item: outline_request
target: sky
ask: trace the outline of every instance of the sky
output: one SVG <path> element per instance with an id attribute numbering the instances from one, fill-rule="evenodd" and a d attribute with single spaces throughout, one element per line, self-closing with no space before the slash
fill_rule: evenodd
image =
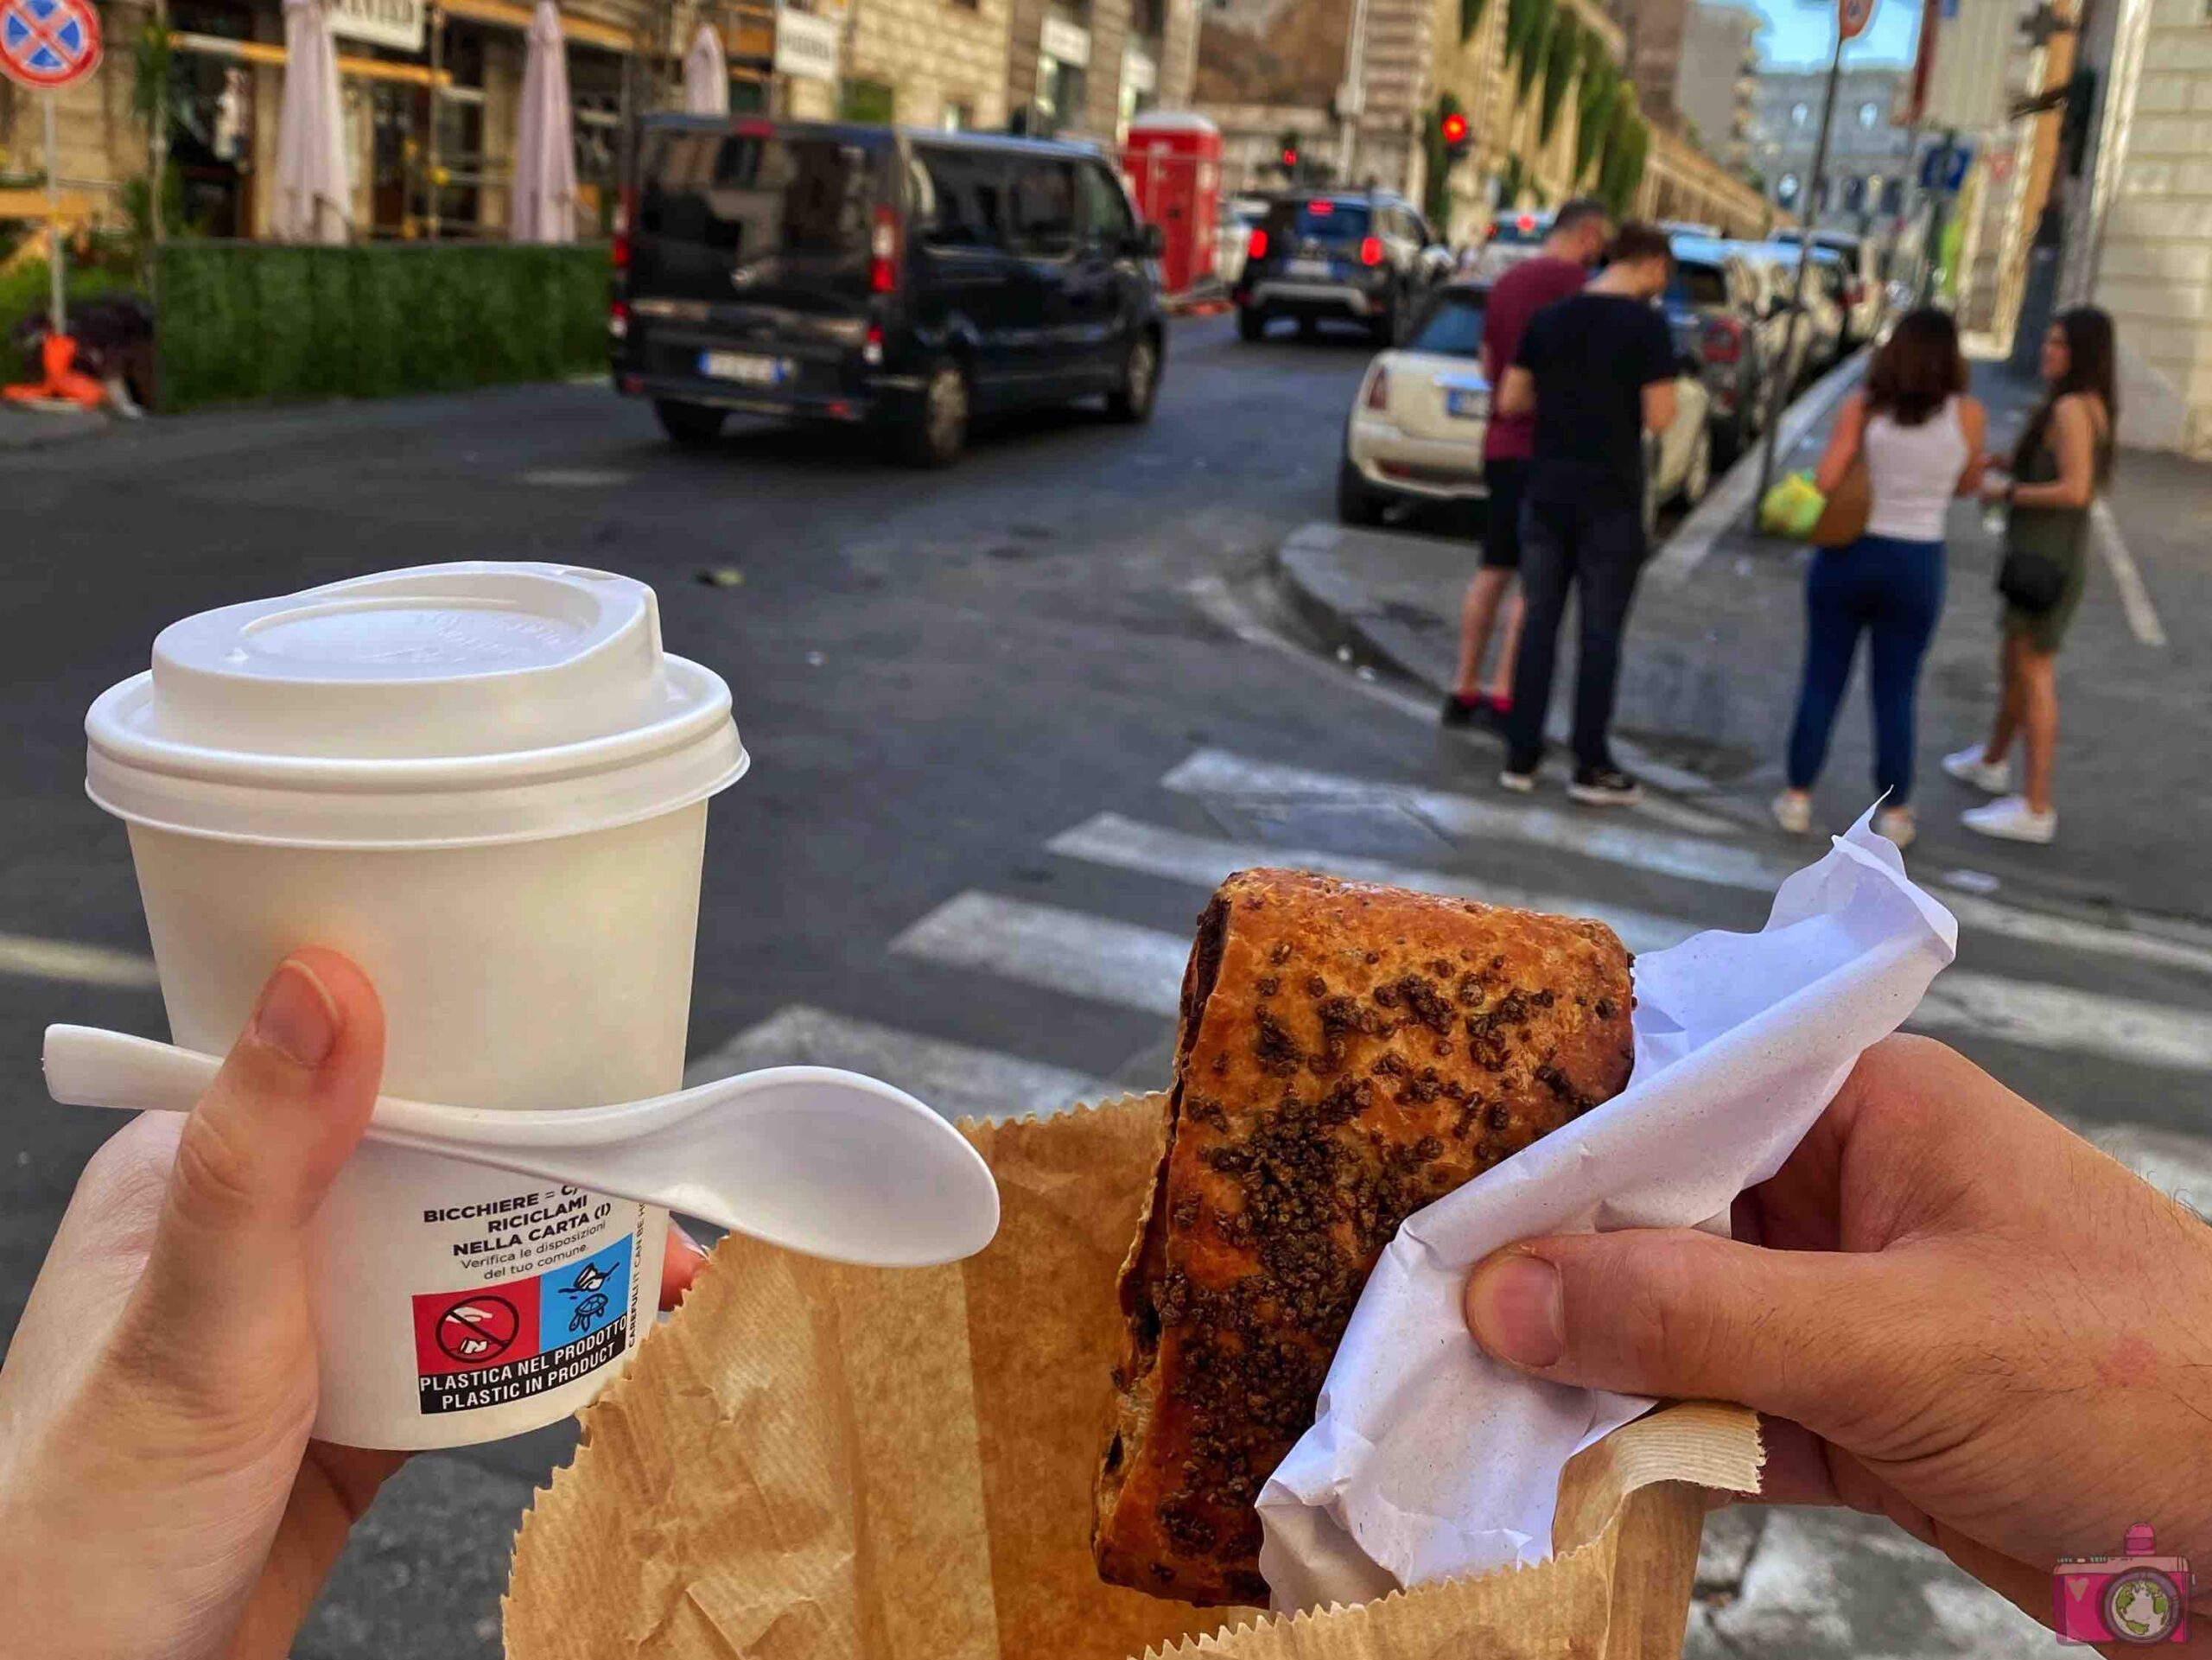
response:
<path id="1" fill-rule="evenodd" d="M 1833 50 L 1835 5 L 1805 0 L 1751 0 L 1751 6 L 1767 17 L 1770 25 L 1759 38 L 1763 58 L 1771 65 L 1826 65 Z M 1875 62 L 1910 63 L 1921 12 L 1916 0 L 1876 0 L 1874 14 L 1866 31 L 1846 46 L 1845 63 Z"/>

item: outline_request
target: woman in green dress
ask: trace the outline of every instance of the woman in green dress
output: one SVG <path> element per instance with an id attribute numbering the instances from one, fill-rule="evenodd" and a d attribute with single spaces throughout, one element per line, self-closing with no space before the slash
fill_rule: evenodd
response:
<path id="1" fill-rule="evenodd" d="M 2002 620 L 2001 698 L 1986 744 L 1958 751 L 1943 760 L 1945 772 L 1998 798 L 1961 815 L 1966 827 L 1991 837 L 2041 844 L 2052 842 L 2056 826 L 2052 789 L 2057 721 L 2055 658 L 2088 580 L 2090 508 L 2110 474 L 2116 414 L 2113 323 L 2101 309 L 2083 306 L 2060 315 L 2044 340 L 2040 366 L 2047 395 L 2022 432 L 2008 479 L 1991 478 L 1982 487 L 1985 503 L 2005 507 L 2006 554 L 2045 562 L 2063 576 L 2053 604 L 2032 609 L 2008 598 Z M 2013 793 L 2011 752 L 2016 735 L 2024 740 L 2024 787 Z"/>

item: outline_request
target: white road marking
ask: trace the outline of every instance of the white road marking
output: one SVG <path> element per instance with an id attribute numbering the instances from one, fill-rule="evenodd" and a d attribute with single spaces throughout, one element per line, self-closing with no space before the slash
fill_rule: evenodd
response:
<path id="1" fill-rule="evenodd" d="M 1175 792 L 1232 798 L 1342 800 L 1397 804 L 1451 836 L 1529 842 L 1610 862 L 1721 885 L 1769 892 L 1796 866 L 1756 852 L 1694 837 L 1649 831 L 1618 817 L 1535 805 L 1514 805 L 1422 786 L 1363 779 L 1292 765 L 1253 760 L 1219 749 L 1202 747 L 1164 776 L 1162 785 Z"/>
<path id="2" fill-rule="evenodd" d="M 876 1077 L 906 1091 L 950 1118 L 969 1116 L 993 1118 L 1056 1111 L 1081 1102 L 1096 1103 L 1127 1092 L 1121 1087 L 1085 1073 L 1007 1053 L 882 1026 L 802 1004 L 786 1007 L 690 1065 L 685 1080 L 694 1084 L 750 1070 L 787 1064 L 837 1066 Z"/>
<path id="3" fill-rule="evenodd" d="M 2111 571 L 2131 630 L 2139 644 L 2163 648 L 2168 641 L 2152 598 L 2107 503 L 2101 498 L 2094 503 L 2089 513 L 2094 540 Z"/>
<path id="4" fill-rule="evenodd" d="M 1719 538 L 1734 529 L 1746 513 L 1755 509 L 1762 444 L 1755 443 L 1740 455 L 1726 475 L 1710 488 L 1703 501 L 1685 518 L 1646 567 L 1646 579 L 1675 586 L 1686 581 L 1704 561 Z M 1836 366 L 1784 411 L 1776 441 L 1777 468 L 1786 467 L 1789 457 L 1808 431 L 1859 378 L 1867 358 L 1862 350 Z"/>
<path id="5" fill-rule="evenodd" d="M 1465 875 L 1395 865 L 1382 861 L 1309 849 L 1220 840 L 1138 822 L 1114 813 L 1104 812 L 1058 836 L 1046 844 L 1047 851 L 1065 857 L 1212 888 L 1236 870 L 1266 866 L 1313 869 L 1340 877 L 1548 913 L 1588 915 L 1608 923 L 1633 952 L 1644 952 L 1678 944 L 1698 929 L 1686 920 L 1560 894 L 1535 892 Z"/>
<path id="6" fill-rule="evenodd" d="M 1815 855 L 1809 845 L 1802 860 L 1767 856 L 1754 850 L 1647 831 L 1633 824 L 1564 809 L 1507 804 L 1432 788 L 1365 779 L 1202 747 L 1164 776 L 1163 787 L 1182 793 L 1230 799 L 1357 801 L 1395 804 L 1420 817 L 1452 838 L 1527 843 L 1670 875 L 1766 894 Z M 2031 944 L 2212 973 L 2212 935 L 2164 921 L 2115 926 L 2016 906 L 1946 888 L 1938 895 L 1964 928 Z"/>
<path id="7" fill-rule="evenodd" d="M 159 984 L 155 964 L 145 957 L 108 948 L 0 932 L 0 974 L 78 983 L 108 989 L 137 989 L 154 988 Z"/>
<path id="8" fill-rule="evenodd" d="M 1179 1008 L 1180 979 L 1190 947 L 1189 938 L 1057 906 L 969 891 L 938 906 L 894 938 L 889 949 L 896 954 L 988 973 L 1085 998 L 1163 1014 L 1174 1014 Z"/>
<path id="9" fill-rule="evenodd" d="M 990 974 L 1030 985 L 1160 1015 L 1176 1014 L 1189 938 L 1054 906 L 971 891 L 942 905 L 898 937 L 891 948 L 900 955 Z M 1940 976 L 1908 1025 L 1944 1036 L 1999 1041 L 2048 1052 L 2099 1055 L 2140 1065 L 2212 1072 L 2212 1025 L 2194 1011 L 1954 970 Z M 1555 907 L 1578 913 L 1588 907 L 1572 899 L 1550 900 Z"/>

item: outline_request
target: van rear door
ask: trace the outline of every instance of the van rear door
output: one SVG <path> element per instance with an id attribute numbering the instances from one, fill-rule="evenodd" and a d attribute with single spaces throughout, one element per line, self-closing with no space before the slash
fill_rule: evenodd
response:
<path id="1" fill-rule="evenodd" d="M 879 212 L 893 202 L 893 144 L 890 133 L 780 128 L 766 121 L 741 121 L 731 127 L 651 126 L 645 129 L 630 276 L 632 305 L 659 300 L 683 302 L 681 315 L 704 337 L 699 343 L 771 347 L 800 366 L 829 364 L 861 342 L 871 303 L 871 241 Z M 648 366 L 657 372 L 691 373 L 690 329 L 654 331 L 673 359 Z"/>

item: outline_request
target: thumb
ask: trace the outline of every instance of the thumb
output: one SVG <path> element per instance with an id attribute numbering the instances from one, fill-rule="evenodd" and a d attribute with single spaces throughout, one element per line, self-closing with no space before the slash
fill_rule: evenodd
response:
<path id="1" fill-rule="evenodd" d="M 1870 1254 L 1771 1250 L 1682 1228 L 1558 1236 L 1521 1242 L 1478 1264 L 1465 1291 L 1465 1316 L 1478 1345 L 1497 1359 L 1551 1381 L 1669 1398 L 1726 1400 L 1802 1423 L 1816 1434 L 1832 1434 L 1890 1386 L 1902 1345 L 1896 1322 L 1883 1313 L 1905 1301 L 1889 1294 L 1887 1270 Z"/>
<path id="2" fill-rule="evenodd" d="M 185 1123 L 149 1259 L 125 1321 L 145 1360 L 178 1385 L 201 1386 L 247 1369 L 294 1364 L 312 1339 L 306 1309 L 309 1228 L 332 1181 L 365 1130 L 381 1077 L 384 1040 L 382 1007 L 364 973 L 337 952 L 307 947 L 285 958 L 264 985 L 250 1020 L 209 1090 Z"/>

